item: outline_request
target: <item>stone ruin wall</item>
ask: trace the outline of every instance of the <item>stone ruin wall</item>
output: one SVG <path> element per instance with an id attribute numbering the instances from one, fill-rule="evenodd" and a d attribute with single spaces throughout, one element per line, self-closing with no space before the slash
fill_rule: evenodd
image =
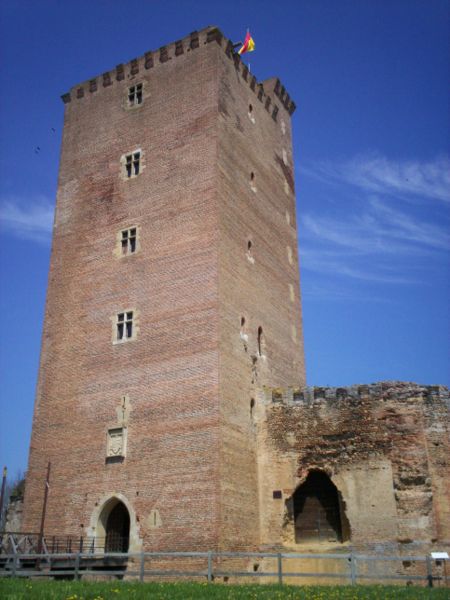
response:
<path id="1" fill-rule="evenodd" d="M 5 519 L 4 532 L 18 532 L 22 531 L 23 503 L 23 495 L 11 495 L 9 499 L 6 512 Z"/>
<path id="2" fill-rule="evenodd" d="M 376 384 L 343 388 L 263 389 L 257 398 L 254 417 L 254 433 L 257 444 L 261 541 L 263 547 L 282 547 L 308 551 L 295 542 L 293 519 L 288 511 L 295 489 L 304 482 L 310 470 L 320 470 L 326 473 L 338 489 L 351 530 L 350 543 L 354 548 L 387 552 L 423 552 L 432 547 L 447 546 L 450 534 L 449 409 L 449 393 L 447 388 L 439 386 L 421 386 L 413 383 L 385 382 Z M 334 550 L 342 544 L 327 544 Z"/>

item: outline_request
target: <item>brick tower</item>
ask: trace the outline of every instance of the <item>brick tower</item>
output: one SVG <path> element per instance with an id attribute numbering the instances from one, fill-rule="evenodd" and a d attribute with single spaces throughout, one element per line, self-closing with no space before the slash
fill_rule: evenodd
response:
<path id="1" fill-rule="evenodd" d="M 65 117 L 46 311 L 25 498 L 24 531 L 39 531 L 47 463 L 52 461 L 45 533 L 107 537 L 114 533 L 126 536 L 129 550 L 251 548 L 259 545 L 258 482 L 253 416 L 257 387 L 305 383 L 297 247 L 290 116 L 296 107 L 277 78 L 258 83 L 218 29 L 210 27 L 78 85 L 64 95 Z"/>

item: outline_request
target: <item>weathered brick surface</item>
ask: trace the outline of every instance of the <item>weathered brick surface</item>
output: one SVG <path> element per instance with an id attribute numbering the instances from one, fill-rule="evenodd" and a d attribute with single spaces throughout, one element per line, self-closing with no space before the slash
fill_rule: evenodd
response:
<path id="1" fill-rule="evenodd" d="M 252 78 L 237 74 L 228 43 L 218 31 L 204 30 L 77 86 L 64 96 L 65 118 L 46 312 L 25 499 L 24 530 L 39 530 L 47 460 L 53 464 L 45 532 L 93 535 L 96 512 L 113 493 L 126 501 L 131 517 L 131 549 L 195 549 L 231 544 L 232 537 L 240 544 L 256 544 L 256 462 L 249 431 L 251 390 L 259 383 L 278 384 L 304 378 L 293 193 L 283 189 L 286 175 L 292 168 L 289 114 L 293 106 L 272 81 L 271 102 L 263 106 Z M 117 424 L 117 409 L 124 394 L 130 401 L 127 453 L 123 462 L 105 462 L 107 429 Z M 112 344 L 112 320 L 118 312 L 132 308 L 138 313 L 137 339 L 123 344 Z M 139 252 L 132 256 L 117 257 L 117 232 L 136 225 L 139 229 Z M 123 177 L 121 157 L 139 148 L 142 153 L 142 174 L 129 180 Z M 136 108 L 126 108 L 127 89 L 137 82 L 144 84 L 144 103 Z M 257 326 L 264 327 L 266 358 L 253 362 Z M 239 330 L 241 313 L 246 315 L 249 324 L 248 351 L 244 352 Z M 148 517 L 153 509 L 159 510 L 162 527 L 149 528 Z M 254 240 L 254 265 L 246 257 L 248 235 Z M 258 193 L 249 190 L 249 169 L 256 171 Z M 247 115 L 250 96 L 258 122 L 253 127 Z M 295 344 L 290 337 L 293 322 L 298 326 Z M 272 119 L 272 108 L 278 103 L 278 122 Z M 280 117 L 285 121 L 285 139 L 280 132 Z M 290 265 L 285 246 L 293 248 Z M 289 283 L 295 291 L 294 301 L 290 300 Z M 285 148 L 288 164 L 280 166 Z M 245 520 L 240 519 L 245 501 Z M 289 211 L 290 227 L 284 211 Z"/>
<path id="2" fill-rule="evenodd" d="M 276 121 L 266 108 L 266 96 L 260 100 L 243 76 L 243 65 L 228 59 L 226 54 L 220 54 L 218 181 L 220 212 L 219 291 L 220 307 L 220 353 L 219 386 L 222 430 L 220 464 L 222 543 L 224 547 L 237 549 L 259 544 L 259 520 L 257 498 L 256 448 L 252 434 L 253 425 L 250 404 L 259 385 L 280 385 L 295 381 L 305 382 L 293 178 L 293 163 L 290 118 L 277 97 L 273 96 L 273 105 L 281 106 Z M 263 329 L 262 357 L 258 348 L 258 327 Z M 249 240 L 252 244 L 250 257 L 246 256 Z M 242 316 L 246 323 L 240 333 Z M 274 85 L 269 81 L 267 92 Z"/>
<path id="3" fill-rule="evenodd" d="M 357 547 L 410 548 L 410 543 L 430 545 L 450 539 L 448 389 L 395 382 L 344 388 L 305 388 L 290 116 L 296 107 L 278 78 L 258 84 L 217 29 L 207 28 L 79 85 L 63 96 L 66 108 L 46 312 L 25 498 L 23 530 L 39 530 L 47 462 L 53 463 L 45 532 L 51 534 L 95 535 L 101 507 L 114 495 L 127 503 L 131 520 L 131 549 L 233 549 L 295 546 L 288 501 L 312 468 L 326 472 L 337 486 L 351 527 L 351 543 Z M 127 451 L 124 460 L 106 461 L 106 430 L 117 425 L 122 397 L 127 396 Z M 137 336 L 126 343 L 113 344 L 113 323 L 118 311 L 134 310 Z M 139 249 L 133 256 L 120 256 L 120 231 L 137 227 Z M 125 155 L 139 149 L 142 157 L 141 174 L 128 180 L 124 175 Z M 127 107 L 127 88 L 143 82 L 143 105 Z"/>
<path id="4" fill-rule="evenodd" d="M 265 516 L 262 536 L 267 543 L 293 545 L 294 541 L 289 531 L 286 509 L 290 497 L 311 470 L 318 469 L 328 474 L 341 493 L 351 530 L 351 544 L 358 546 L 369 546 L 377 543 L 388 544 L 397 548 L 417 544 L 441 544 L 450 540 L 449 395 L 447 388 L 399 382 L 384 383 L 346 388 L 266 389 L 259 395 L 257 409 L 257 436 L 259 468 L 260 507 Z M 275 501 L 271 498 L 273 489 L 282 489 L 285 502 Z"/>

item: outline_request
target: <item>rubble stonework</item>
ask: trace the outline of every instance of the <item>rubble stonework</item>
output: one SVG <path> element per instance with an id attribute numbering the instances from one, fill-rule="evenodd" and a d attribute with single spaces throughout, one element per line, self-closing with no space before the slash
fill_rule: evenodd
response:
<path id="1" fill-rule="evenodd" d="M 255 431 L 259 469 L 260 506 L 263 544 L 296 546 L 289 506 L 291 497 L 311 471 L 322 471 L 329 476 L 341 495 L 343 509 L 351 530 L 349 542 L 356 546 L 369 546 L 377 543 L 399 545 L 441 543 L 450 540 L 450 499 L 449 390 L 441 386 L 424 386 L 403 382 L 383 382 L 377 384 L 339 388 L 307 388 L 263 389 L 258 396 L 255 414 Z M 282 490 L 284 500 L 276 502 L 272 498 L 272 490 Z"/>
<path id="2" fill-rule="evenodd" d="M 23 508 L 23 495 L 11 495 L 9 499 L 7 508 L 6 513 L 4 531 L 7 532 L 19 532 L 22 530 Z"/>

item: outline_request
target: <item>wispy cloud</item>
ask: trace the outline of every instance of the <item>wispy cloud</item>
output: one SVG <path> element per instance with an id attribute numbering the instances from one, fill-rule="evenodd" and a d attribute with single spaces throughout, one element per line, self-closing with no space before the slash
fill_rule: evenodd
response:
<path id="1" fill-rule="evenodd" d="M 308 169 L 307 173 L 330 184 L 333 194 L 313 203 L 308 211 L 300 211 L 300 249 L 302 256 L 302 265 L 305 269 L 328 278 L 332 276 L 376 284 L 419 284 L 428 280 L 425 274 L 444 259 L 450 247 L 450 238 L 444 206 L 430 210 L 429 199 L 448 200 L 450 185 L 450 161 L 442 158 L 426 163 L 415 161 L 401 161 L 394 163 L 384 158 L 378 157 L 370 159 L 357 158 L 333 164 L 321 162 Z M 360 189 L 356 198 L 351 186 L 356 186 Z"/>
<path id="2" fill-rule="evenodd" d="M 301 219 L 304 228 L 323 244 L 329 242 L 361 254 L 381 253 L 388 254 L 396 253 L 411 254 L 417 253 L 424 254 L 427 250 L 440 249 L 444 250 L 450 247 L 450 237 L 446 230 L 437 225 L 420 221 L 404 211 L 392 208 L 376 197 L 369 199 L 364 208 L 356 214 L 348 215 L 345 211 L 340 217 L 306 214 Z"/>
<path id="3" fill-rule="evenodd" d="M 41 196 L 33 199 L 21 200 L 14 198 L 7 198 L 0 202 L 0 221 L 2 229 L 24 239 L 29 239 L 34 241 L 47 243 L 51 238 L 54 210 L 54 205 L 46 198 Z"/>
<path id="4" fill-rule="evenodd" d="M 307 175 L 311 175 L 324 181 L 343 181 L 369 192 L 374 192 L 386 194 L 404 194 L 445 201 L 450 201 L 450 159 L 446 157 L 439 157 L 431 161 L 403 160 L 392 160 L 376 154 L 365 156 L 357 156 L 351 159 L 334 163 L 327 161 L 321 161 L 302 167 L 301 171 Z"/>
<path id="5" fill-rule="evenodd" d="M 343 252 L 328 252 L 321 249 L 311 249 L 307 248 L 300 249 L 302 258 L 302 267 L 307 270 L 315 272 L 323 275 L 362 281 L 369 283 L 398 284 L 414 284 L 419 282 L 417 275 L 411 274 L 407 275 L 380 258 L 370 257 L 362 257 L 354 254 L 350 254 Z"/>

